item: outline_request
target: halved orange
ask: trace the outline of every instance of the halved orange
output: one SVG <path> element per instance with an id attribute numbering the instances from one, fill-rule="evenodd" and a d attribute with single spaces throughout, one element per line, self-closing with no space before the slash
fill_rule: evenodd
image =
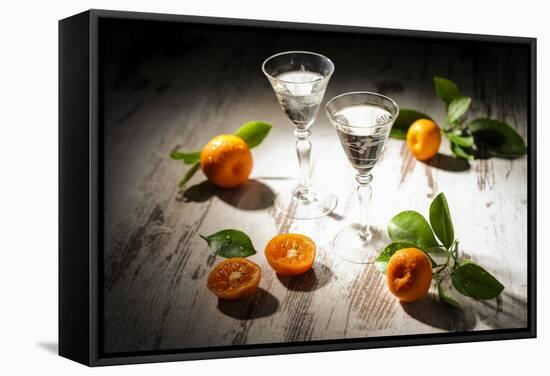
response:
<path id="1" fill-rule="evenodd" d="M 265 255 L 270 266 L 279 274 L 285 276 L 289 276 L 301 274 L 311 269 L 315 258 L 316 250 L 316 246 L 312 239 L 300 234 L 279 234 L 270 240 L 265 249 Z"/>
<path id="2" fill-rule="evenodd" d="M 261 276 L 261 270 L 258 265 L 244 258 L 231 258 L 223 261 L 214 267 L 208 276 L 207 287 L 217 296 L 222 299 L 233 300 L 248 297 L 254 294 L 259 284 Z"/>

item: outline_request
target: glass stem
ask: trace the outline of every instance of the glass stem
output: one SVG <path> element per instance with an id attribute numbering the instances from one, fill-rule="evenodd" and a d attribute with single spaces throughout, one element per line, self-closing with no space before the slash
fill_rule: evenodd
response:
<path id="1" fill-rule="evenodd" d="M 370 183 L 372 180 L 372 175 L 370 174 L 362 175 L 364 174 L 356 174 L 356 181 L 358 182 L 357 191 L 359 200 L 360 212 L 360 227 L 359 234 L 361 238 L 365 241 L 371 240 L 372 235 L 370 229 L 368 218 L 369 211 L 372 194 Z"/>
<path id="2" fill-rule="evenodd" d="M 297 138 L 296 144 L 296 148 L 300 170 L 300 184 L 298 190 L 299 198 L 306 201 L 311 201 L 312 199 L 310 189 L 310 185 L 311 167 L 310 163 L 311 151 L 311 144 L 308 138 L 311 134 L 311 132 L 307 130 L 304 131 L 296 129 L 294 133 Z"/>

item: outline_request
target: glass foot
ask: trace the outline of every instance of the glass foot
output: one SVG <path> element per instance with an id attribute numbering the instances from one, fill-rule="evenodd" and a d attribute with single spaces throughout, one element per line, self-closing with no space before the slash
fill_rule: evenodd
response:
<path id="1" fill-rule="evenodd" d="M 363 264 L 372 263 L 382 249 L 387 245 L 388 241 L 380 228 L 371 226 L 370 229 L 371 235 L 368 239 L 364 239 L 359 236 L 359 225 L 354 225 L 346 227 L 337 234 L 333 241 L 333 249 L 338 256 L 347 261 L 352 263 Z"/>
<path id="2" fill-rule="evenodd" d="M 337 204 L 337 197 L 332 194 L 324 192 L 320 192 L 310 188 L 308 195 L 306 196 L 301 195 L 297 188 L 283 190 L 276 198 L 274 204 L 277 209 L 286 216 L 297 219 L 316 219 L 331 213 L 335 208 Z"/>

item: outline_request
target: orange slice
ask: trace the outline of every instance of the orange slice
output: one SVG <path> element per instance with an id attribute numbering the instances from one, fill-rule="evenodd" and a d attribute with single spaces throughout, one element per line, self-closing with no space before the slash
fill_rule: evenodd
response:
<path id="1" fill-rule="evenodd" d="M 231 258 L 223 261 L 214 267 L 208 276 L 207 287 L 217 296 L 222 299 L 233 300 L 248 297 L 254 294 L 259 284 L 261 276 L 261 271 L 258 265 L 244 258 Z"/>
<path id="2" fill-rule="evenodd" d="M 315 243 L 309 238 L 300 234 L 279 234 L 269 241 L 265 249 L 265 255 L 270 266 L 280 275 L 289 276 L 302 274 L 311 269 L 315 258 L 316 250 Z"/>

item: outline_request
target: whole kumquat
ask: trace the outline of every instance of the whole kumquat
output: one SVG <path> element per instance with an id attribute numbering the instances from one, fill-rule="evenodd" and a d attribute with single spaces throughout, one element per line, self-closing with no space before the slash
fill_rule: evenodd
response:
<path id="1" fill-rule="evenodd" d="M 234 135 L 219 135 L 210 140 L 203 148 L 200 155 L 200 162 L 201 168 L 208 180 L 218 187 L 227 188 L 234 188 L 239 186 L 247 181 L 252 169 L 253 163 L 252 154 L 249 147 L 245 141 L 239 137 Z"/>
<path id="2" fill-rule="evenodd" d="M 432 277 L 432 266 L 430 260 L 424 252 L 416 248 L 407 248 L 399 250 L 392 255 L 388 263 L 386 272 L 387 284 L 392 294 L 404 302 L 410 302 L 422 299 L 427 293 L 431 285 Z"/>
<path id="3" fill-rule="evenodd" d="M 410 126 L 407 132 L 407 145 L 412 154 L 419 160 L 428 160 L 437 154 L 441 143 L 441 133 L 439 128 L 436 123 L 428 119 L 418 119 Z"/>

